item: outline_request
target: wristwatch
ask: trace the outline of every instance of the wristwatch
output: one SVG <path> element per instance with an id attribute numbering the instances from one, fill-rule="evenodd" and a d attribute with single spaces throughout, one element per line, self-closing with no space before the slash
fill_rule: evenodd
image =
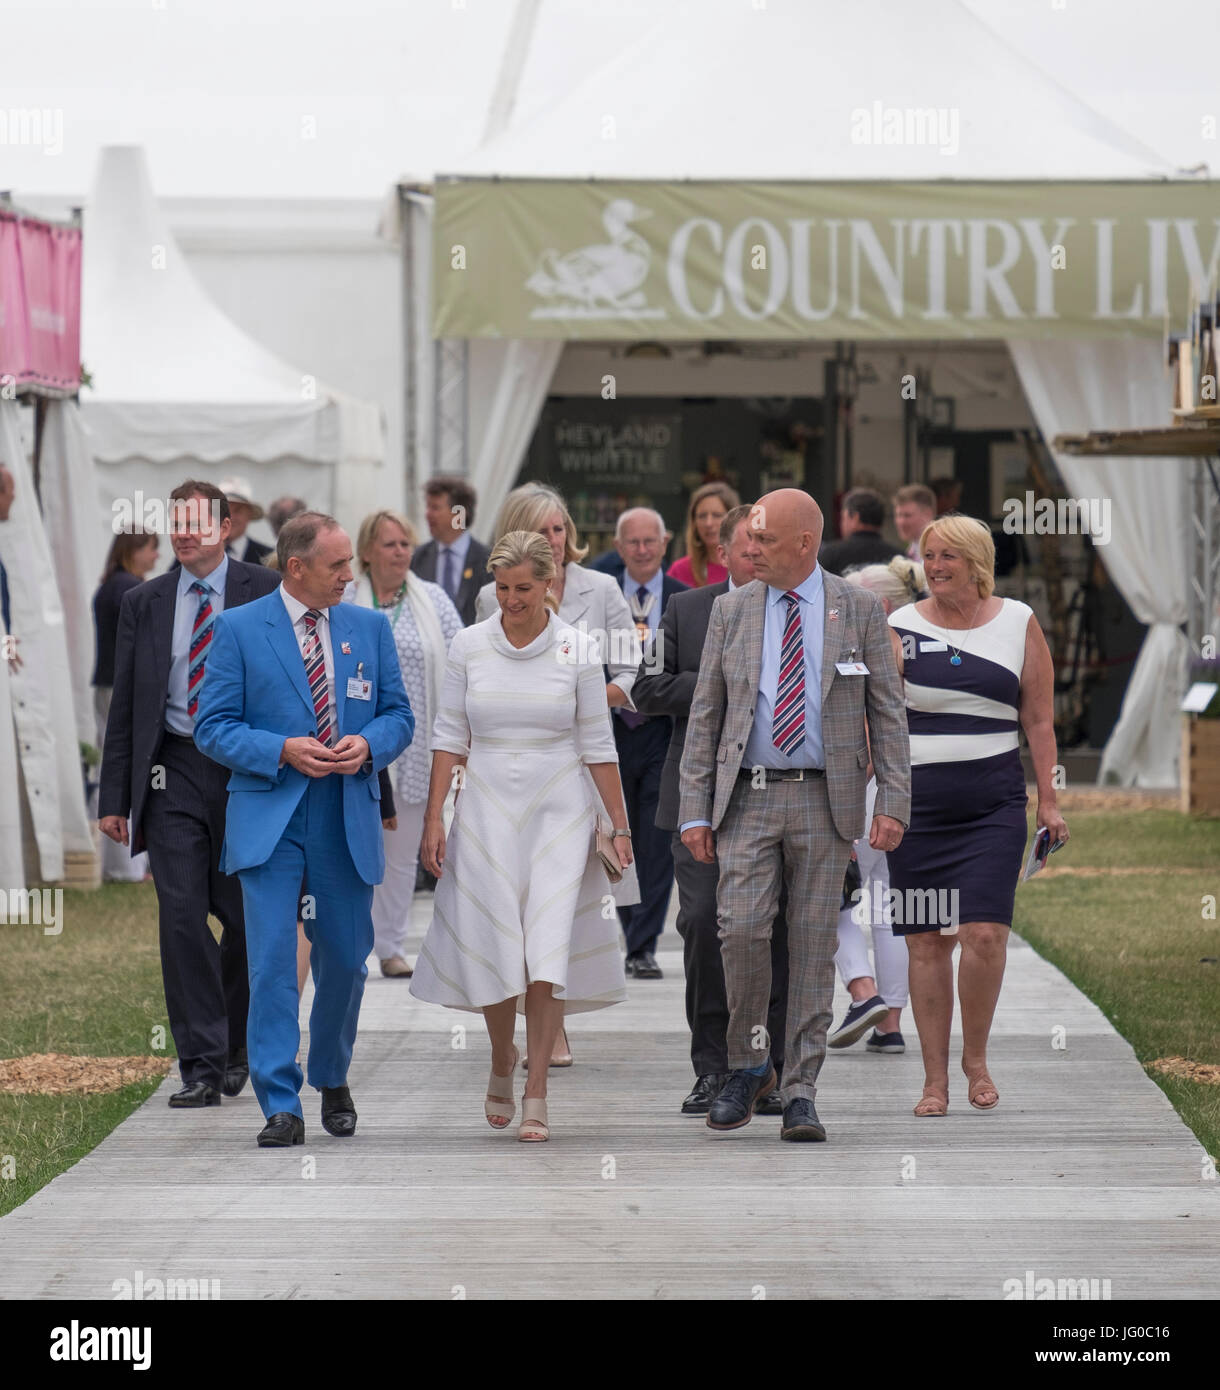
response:
<path id="1" fill-rule="evenodd" d="M 632 831 L 628 828 L 623 829 L 613 829 L 611 833 L 611 838 L 626 838 L 630 839 L 632 836 Z"/>

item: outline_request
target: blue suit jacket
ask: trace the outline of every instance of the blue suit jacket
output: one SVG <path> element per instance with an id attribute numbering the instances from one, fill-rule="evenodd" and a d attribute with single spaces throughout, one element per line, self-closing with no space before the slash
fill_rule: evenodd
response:
<path id="1" fill-rule="evenodd" d="M 278 591 L 217 617 L 200 696 L 194 736 L 202 753 L 231 770 L 222 870 L 231 874 L 265 863 L 279 841 L 311 778 L 279 760 L 285 738 L 316 735 L 316 723 L 302 656 L 284 601 Z M 334 667 L 337 738 L 358 733 L 368 742 L 372 763 L 343 779 L 344 830 L 354 865 L 364 883 L 378 884 L 384 876 L 384 853 L 377 772 L 391 763 L 412 740 L 415 720 L 405 691 L 390 625 L 382 612 L 343 603 L 329 608 Z M 347 699 L 347 684 L 360 663 L 373 688 L 371 700 Z"/>

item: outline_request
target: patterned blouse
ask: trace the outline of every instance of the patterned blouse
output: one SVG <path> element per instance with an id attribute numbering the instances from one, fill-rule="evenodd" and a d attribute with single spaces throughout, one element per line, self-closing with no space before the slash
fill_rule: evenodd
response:
<path id="1" fill-rule="evenodd" d="M 430 709 L 422 642 L 411 605 L 404 596 L 396 621 L 394 615 L 396 603 L 382 609 L 391 623 L 404 684 L 415 718 L 415 738 L 391 767 L 395 798 L 405 804 L 424 802 L 427 798 L 431 766 L 431 734 L 435 711 Z M 454 636 L 463 626 L 461 618 L 449 597 L 441 587 L 411 574 L 408 583 L 419 587 L 434 605 L 444 637 L 446 651 L 434 654 L 439 673 L 443 673 L 449 646 Z"/>

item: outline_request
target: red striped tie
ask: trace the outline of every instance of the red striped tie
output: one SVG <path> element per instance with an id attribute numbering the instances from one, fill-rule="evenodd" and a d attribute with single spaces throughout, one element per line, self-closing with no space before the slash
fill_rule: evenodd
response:
<path id="1" fill-rule="evenodd" d="M 317 624 L 322 615 L 321 610 L 309 609 L 304 615 L 306 638 L 303 655 L 317 724 L 317 737 L 324 745 L 333 746 L 333 731 L 330 715 L 329 683 L 326 674 L 324 652 L 320 636 L 317 631 Z"/>
<path id="2" fill-rule="evenodd" d="M 188 690 L 187 713 L 192 720 L 196 717 L 199 693 L 205 670 L 207 654 L 213 634 L 214 620 L 209 587 L 197 579 L 190 587 L 190 591 L 198 595 L 199 605 L 192 629 L 188 660 Z"/>
<path id="3" fill-rule="evenodd" d="M 805 715 L 805 687 L 803 642 L 799 595 L 789 590 L 784 596 L 789 605 L 781 646 L 780 669 L 773 715 L 773 744 L 788 757 L 804 743 Z"/>

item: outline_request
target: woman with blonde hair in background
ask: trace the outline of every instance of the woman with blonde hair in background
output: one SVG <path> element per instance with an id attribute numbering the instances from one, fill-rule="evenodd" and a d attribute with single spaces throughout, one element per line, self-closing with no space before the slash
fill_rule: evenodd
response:
<path id="1" fill-rule="evenodd" d="M 448 646 L 463 625 L 457 609 L 440 585 L 424 580 L 409 570 L 417 536 L 408 519 L 391 509 L 382 509 L 363 519 L 355 545 L 359 571 L 354 602 L 384 611 L 390 623 L 404 684 L 416 721 L 418 735 L 389 769 L 395 812 L 394 820 L 383 823 L 386 866 L 384 880 L 375 888 L 373 901 L 374 945 L 383 976 L 409 978 L 413 972 L 404 954 L 412 906 L 431 764 L 430 733 L 438 706 Z"/>
<path id="2" fill-rule="evenodd" d="M 967 1099 L 975 1110 L 994 1110 L 1000 1095 L 986 1065 L 989 1034 L 1003 978 L 1015 893 L 1027 838 L 1025 777 L 1019 750 L 1019 729 L 1025 729 L 1038 792 L 1036 827 L 1046 829 L 1053 844 L 1069 839 L 1052 780 L 1056 760 L 1052 656 L 1034 613 L 1024 602 L 994 594 L 995 547 L 989 528 L 974 518 L 949 513 L 927 524 L 919 539 L 929 596 L 890 613 L 891 643 L 904 684 L 910 737 L 912 792 L 910 824 L 899 846 L 887 855 L 891 880 L 905 919 L 893 929 L 907 937 L 911 999 L 923 1056 L 926 1084 L 913 1112 L 919 1117 L 947 1114 L 949 1045 L 954 1003 L 952 955 L 960 941 L 961 953 L 957 976 L 963 1035 L 961 1065 L 967 1079 Z M 931 923 L 923 909 L 934 901 Z"/>
<path id="3" fill-rule="evenodd" d="M 623 870 L 632 862 L 631 844 L 599 652 L 555 616 L 552 588 L 559 568 L 550 543 L 535 531 L 513 531 L 499 537 L 488 558 L 499 611 L 457 634 L 451 644 L 433 736 L 432 772 L 421 849 L 425 866 L 438 878 L 432 922 L 418 956 L 411 994 L 451 1008 L 482 1012 L 491 1042 L 491 1072 L 484 1107 L 489 1125 L 504 1130 L 514 1116 L 513 1078 L 520 1055 L 513 1042 L 516 1014 L 525 1013 L 528 1048 L 537 1057 L 550 1057 L 566 1013 L 599 1009 L 626 999 L 617 917 L 601 911 L 609 880 L 594 847 L 595 809 L 586 768 L 612 828 L 610 846 Z M 529 1143 L 548 1140 L 547 1067 L 529 1069 L 518 1138 Z M 461 788 L 448 838 L 441 817 L 447 793 L 455 782 Z"/>
<path id="4" fill-rule="evenodd" d="M 725 516 L 741 503 L 736 491 L 726 483 L 713 481 L 697 487 L 690 498 L 685 534 L 686 553 L 669 568 L 668 574 L 671 579 L 692 587 L 726 582 L 729 572 L 717 559 L 720 526 Z"/>
<path id="5" fill-rule="evenodd" d="M 877 788 L 870 765 L 862 836 L 856 840 L 853 854 L 858 870 L 858 895 L 840 908 L 835 966 L 853 1001 L 842 1023 L 828 1035 L 827 1047 L 840 1049 L 853 1045 L 873 1026 L 866 1047 L 869 1052 L 894 1055 L 905 1052 L 905 1041 L 900 1030 L 900 1015 L 909 998 L 907 945 L 903 937 L 895 935 L 886 910 L 889 878 L 886 852 L 873 849 L 868 843 L 867 828 L 871 824 Z M 904 556 L 896 556 L 887 564 L 872 564 L 847 572 L 842 578 L 876 594 L 886 615 L 926 594 L 923 568 Z M 874 962 L 871 970 L 864 927 L 870 927 Z"/>
<path id="6" fill-rule="evenodd" d="M 583 633 L 598 635 L 603 645 L 602 656 L 611 678 L 605 687 L 608 705 L 636 712 L 631 693 L 643 654 L 635 623 L 619 582 L 611 575 L 581 566 L 589 548 L 580 545 L 574 522 L 560 493 L 540 483 L 526 483 L 508 494 L 497 518 L 495 540 L 513 531 L 537 532 L 548 542 L 556 566 L 550 589 L 559 620 Z M 481 622 L 498 611 L 494 581 L 480 591 L 476 605 L 476 622 Z M 565 1028 L 561 1027 L 549 1065 L 564 1067 L 572 1065 L 572 1055 Z"/>

